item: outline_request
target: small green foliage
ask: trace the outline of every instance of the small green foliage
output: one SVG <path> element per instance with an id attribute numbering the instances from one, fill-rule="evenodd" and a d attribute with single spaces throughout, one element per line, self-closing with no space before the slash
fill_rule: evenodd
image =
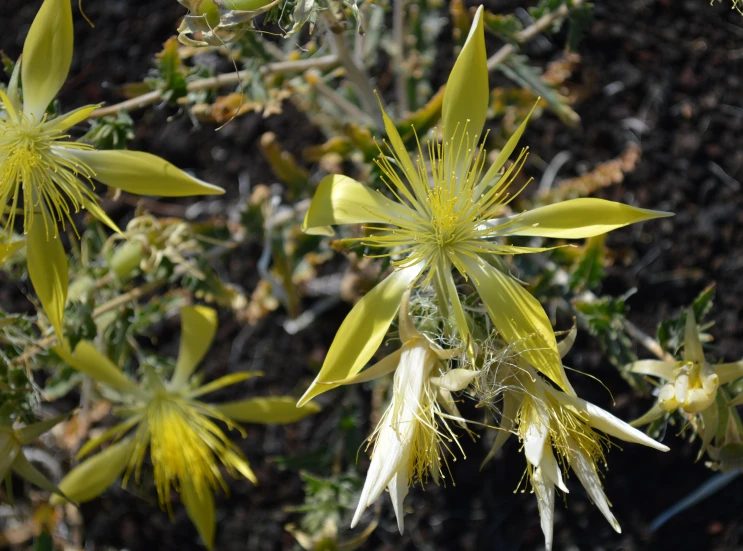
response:
<path id="1" fill-rule="evenodd" d="M 327 521 L 340 525 L 349 512 L 355 508 L 358 492 L 361 487 L 361 480 L 356 474 L 344 474 L 334 475 L 326 478 L 313 475 L 303 470 L 300 475 L 304 483 L 305 500 L 302 505 L 287 508 L 292 512 L 303 513 L 300 524 L 303 530 L 311 534 L 319 533 Z"/>
<path id="2" fill-rule="evenodd" d="M 594 6 L 591 2 L 576 7 L 572 7 L 569 12 L 568 19 L 569 24 L 567 42 L 567 48 L 572 51 L 577 51 L 578 46 L 583 39 L 593 19 L 593 12 Z"/>
<path id="3" fill-rule="evenodd" d="M 117 115 L 104 117 L 92 121 L 90 130 L 81 139 L 88 142 L 98 149 L 111 150 L 121 150 L 126 149 L 128 144 L 134 137 L 134 124 L 132 119 L 127 112 L 121 111 Z"/>
<path id="4" fill-rule="evenodd" d="M 634 346 L 624 328 L 627 310 L 626 301 L 636 290 L 632 290 L 617 298 L 605 296 L 593 301 L 583 301 L 577 300 L 572 303 L 581 315 L 579 319 L 586 327 L 591 335 L 597 338 L 605 355 L 610 362 L 621 370 L 628 364 L 638 359 L 634 352 Z M 633 376 L 630 380 L 634 381 L 638 378 Z"/>
<path id="5" fill-rule="evenodd" d="M 601 235 L 589 239 L 584 249 L 583 254 L 573 270 L 570 274 L 569 287 L 573 292 L 580 292 L 586 290 L 593 290 L 600 284 L 604 276 L 605 235 Z"/>
<path id="6" fill-rule="evenodd" d="M 676 317 L 666 319 L 660 322 L 657 329 L 657 339 L 661 346 L 672 354 L 676 355 L 684 343 L 684 337 L 687 313 L 686 309 L 682 309 Z M 708 314 L 713 305 L 715 294 L 715 285 L 711 284 L 699 293 L 690 306 L 694 309 L 694 315 L 697 322 L 700 326 L 700 331 L 709 328 L 711 324 L 703 324 L 704 319 Z"/>
<path id="7" fill-rule="evenodd" d="M 164 43 L 162 51 L 155 56 L 155 69 L 145 81 L 152 89 L 160 91 L 164 99 L 171 105 L 176 105 L 177 101 L 187 95 L 186 83 L 186 78 L 188 75 L 188 70 L 184 65 L 179 54 L 179 43 L 176 38 L 172 37 Z"/>

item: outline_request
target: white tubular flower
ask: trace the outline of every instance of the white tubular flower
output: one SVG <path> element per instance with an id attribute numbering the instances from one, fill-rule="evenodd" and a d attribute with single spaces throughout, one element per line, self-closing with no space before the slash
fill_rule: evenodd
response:
<path id="1" fill-rule="evenodd" d="M 546 548 L 552 549 L 555 486 L 568 493 L 558 464 L 570 466 L 594 503 L 615 530 L 621 532 L 620 525 L 611 512 L 609 502 L 603 490 L 599 474 L 599 464 L 606 465 L 604 448 L 610 444 L 609 435 L 628 442 L 642 444 L 661 451 L 668 451 L 668 447 L 659 443 L 608 412 L 582 399 L 567 394 L 545 383 L 532 368 L 528 368 L 521 379 L 524 389 L 517 418 L 517 432 L 523 444 L 527 462 L 527 472 L 537 498 Z M 554 457 L 553 448 L 559 459 Z"/>
<path id="2" fill-rule="evenodd" d="M 456 442 L 456 437 L 444 418 L 441 406 L 446 410 L 448 419 L 453 419 L 463 426 L 464 422 L 451 394 L 467 387 L 480 372 L 466 369 L 447 369 L 442 362 L 460 354 L 461 349 L 443 350 L 416 330 L 409 312 L 409 290 L 403 296 L 399 317 L 401 348 L 357 375 L 346 379 L 327 383 L 335 386 L 369 381 L 394 371 L 393 395 L 388 407 L 370 439 L 374 441 L 371 463 L 351 527 L 357 525 L 366 509 L 377 500 L 385 488 L 389 490 L 400 533 L 403 533 L 403 502 L 412 481 L 424 483 L 430 475 L 436 483 L 443 476 L 442 463 L 447 464 L 441 448 L 451 452 L 445 442 Z"/>

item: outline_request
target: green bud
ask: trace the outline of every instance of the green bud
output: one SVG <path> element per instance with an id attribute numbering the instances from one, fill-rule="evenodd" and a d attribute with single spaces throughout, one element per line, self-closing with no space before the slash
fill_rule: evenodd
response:
<path id="1" fill-rule="evenodd" d="M 122 244 L 115 251 L 110 262 L 110 266 L 116 276 L 121 279 L 125 279 L 131 276 L 134 271 L 139 267 L 143 257 L 143 248 L 142 243 L 129 241 Z"/>
<path id="2" fill-rule="evenodd" d="M 264 7 L 272 2 L 274 0 L 213 0 L 213 1 L 218 7 L 222 9 L 242 11 L 253 11 Z M 205 1 L 212 1 L 212 0 L 203 0 Z"/>

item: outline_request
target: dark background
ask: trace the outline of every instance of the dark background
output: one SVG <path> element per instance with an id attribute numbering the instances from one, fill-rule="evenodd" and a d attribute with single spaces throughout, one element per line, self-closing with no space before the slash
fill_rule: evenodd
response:
<path id="1" fill-rule="evenodd" d="M 642 138 L 643 157 L 633 175 L 600 193 L 603 197 L 676 213 L 676 217 L 614 232 L 608 239 L 608 246 L 635 260 L 628 266 L 611 266 L 603 291 L 619 294 L 635 286 L 640 290 L 629 299 L 630 319 L 652 335 L 657 321 L 685 306 L 710 282 L 717 282 L 717 301 L 712 313 L 713 356 L 731 362 L 743 356 L 740 304 L 743 288 L 743 194 L 743 17 L 723 5 L 709 6 L 707 0 L 615 0 L 597 3 L 596 19 L 580 49 L 584 60 L 572 80 L 587 86 L 591 95 L 576 107 L 583 125 L 570 130 L 549 114 L 531 125 L 524 138 L 536 155 L 548 161 L 565 149 L 573 154 L 558 176 L 570 177 L 620 154 L 628 140 L 627 119 L 641 119 L 648 127 Z M 694 463 L 698 445 L 669 432 L 664 441 L 673 449 L 665 455 L 633 444 L 611 449 L 604 486 L 625 533 L 615 535 L 573 476 L 567 483 L 572 493 L 556 505 L 555 550 L 671 549 L 743 550 L 742 481 L 738 480 L 693 509 L 682 513 L 652 536 L 645 528 L 652 518 L 713 475 L 701 462 Z M 529 550 L 543 547 L 535 496 L 516 490 L 525 465 L 514 438 L 506 446 L 503 458 L 478 471 L 487 444 L 464 442 L 468 460 L 451 463 L 456 486 L 413 488 L 406 502 L 406 535 L 400 538 L 386 495 L 382 523 L 363 549 Z M 345 405 L 369 402 L 363 388 L 345 393 L 328 393 L 319 400 L 327 408 L 321 415 L 288 427 L 251 427 L 241 444 L 261 483 L 256 488 L 246 481 L 232 483 L 230 497 L 218 497 L 216 549 L 290 550 L 294 543 L 282 525 L 299 519 L 282 507 L 303 502 L 302 486 L 296 473 L 280 470 L 271 457 L 312 451 L 325 444 Z M 135 112 L 136 137 L 131 146 L 161 156 L 228 190 L 227 200 L 237 198 L 237 178 L 248 174 L 253 185 L 275 181 L 257 146 L 264 131 L 275 131 L 284 146 L 297 155 L 321 136 L 287 102 L 283 114 L 266 120 L 254 114 L 237 119 L 216 134 L 208 124 L 195 129 L 189 119 L 166 108 Z M 84 8 L 97 27 L 92 30 L 75 11 L 76 38 L 75 59 L 70 76 L 59 98 L 65 111 L 83 104 L 120 101 L 111 87 L 141 79 L 186 10 L 174 0 L 86 0 Z M 308 331 L 291 338 L 280 328 L 281 312 L 252 328 L 243 328 L 225 318 L 206 367 L 214 377 L 231 370 L 262 369 L 267 376 L 247 383 L 248 393 L 274 394 L 298 392 L 313 377 L 306 358 L 320 359 L 347 309 L 344 305 Z M 90 550 L 107 546 L 137 550 L 203 548 L 182 507 L 176 505 L 173 523 L 157 506 L 153 492 L 115 488 L 82 509 Z M 635 398 L 589 337 L 583 335 L 570 356 L 570 364 L 601 378 L 614 393 L 616 408 L 602 386 L 586 377 L 574 378 L 579 394 L 628 420 L 641 414 L 651 402 Z M 0 7 L 0 44 L 8 56 L 17 57 L 39 1 L 3 0 Z M 252 291 L 260 245 L 248 244 L 224 261 L 227 277 Z M 534 47 L 535 60 L 551 60 L 563 45 L 558 36 L 552 44 L 541 41 Z M 507 12 L 518 6 L 516 2 L 487 2 L 489 8 Z M 434 80 L 443 83 L 451 63 Z M 492 40 L 488 48 L 492 54 L 499 44 Z"/>

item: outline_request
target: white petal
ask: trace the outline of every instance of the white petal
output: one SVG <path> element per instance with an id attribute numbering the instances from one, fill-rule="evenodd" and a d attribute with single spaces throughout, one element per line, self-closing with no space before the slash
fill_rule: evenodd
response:
<path id="1" fill-rule="evenodd" d="M 655 441 L 644 433 L 626 423 L 615 416 L 599 407 L 580 398 L 569 396 L 557 391 L 553 393 L 559 399 L 572 404 L 577 408 L 585 412 L 588 416 L 589 425 L 607 434 L 628 442 L 642 444 L 661 451 L 669 451 L 668 447 Z"/>
<path id="2" fill-rule="evenodd" d="M 621 528 L 618 522 L 611 512 L 609 503 L 603 489 L 598 475 L 593 464 L 583 453 L 571 438 L 568 443 L 571 446 L 569 459 L 571 467 L 578 477 L 591 499 L 614 529 L 616 532 L 621 533 Z"/>
<path id="3" fill-rule="evenodd" d="M 528 425 L 524 437 L 524 452 L 527 459 L 533 466 L 537 467 L 541 464 L 543 453 L 549 432 L 549 415 L 545 408 L 544 403 L 542 399 L 532 399 L 532 404 L 536 411 L 537 415 L 528 421 Z"/>
<path id="4" fill-rule="evenodd" d="M 541 526 L 545 539 L 545 546 L 547 551 L 551 551 L 553 542 L 554 510 L 554 498 L 555 496 L 554 487 L 551 481 L 546 479 L 540 468 L 535 468 L 533 472 L 532 482 L 537 500 Z"/>
<path id="5" fill-rule="evenodd" d="M 555 459 L 550 445 L 546 443 L 539 469 L 543 476 L 553 484 L 558 487 L 565 493 L 570 493 L 564 483 L 561 471 Z"/>
<path id="6" fill-rule="evenodd" d="M 399 531 L 401 535 L 404 533 L 404 516 L 403 503 L 408 491 L 408 475 L 406 472 L 398 471 L 389 483 L 389 490 L 390 496 L 397 521 Z"/>

